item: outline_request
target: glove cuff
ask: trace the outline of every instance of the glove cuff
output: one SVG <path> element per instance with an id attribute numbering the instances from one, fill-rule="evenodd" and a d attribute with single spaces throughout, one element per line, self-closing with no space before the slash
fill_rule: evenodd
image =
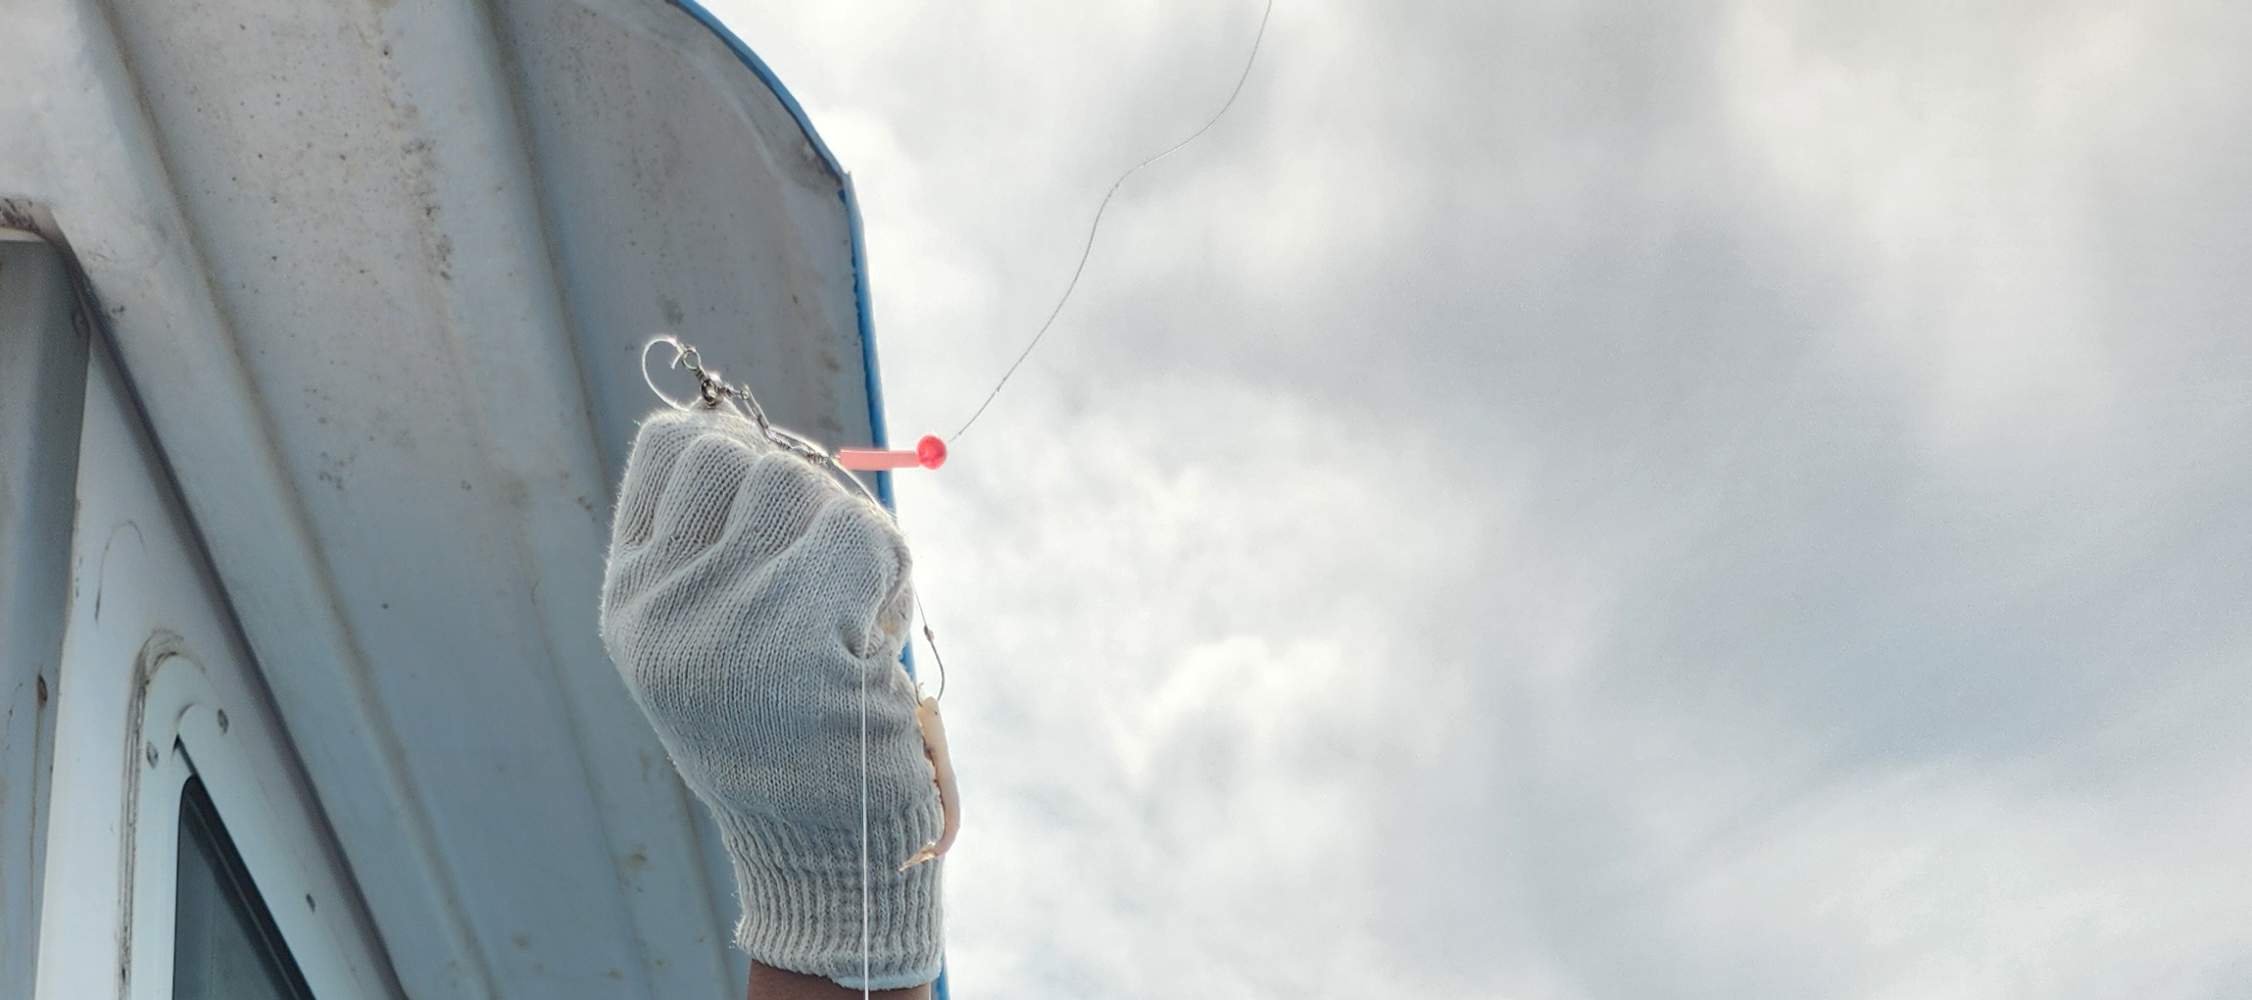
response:
<path id="1" fill-rule="evenodd" d="M 866 980 L 862 976 L 862 872 L 857 829 L 846 835 L 809 836 L 786 823 L 766 817 L 715 815 L 733 867 L 743 915 L 736 929 L 736 943 L 755 960 L 779 969 L 824 977 L 850 989 L 896 989 L 933 981 L 940 974 L 943 936 L 940 860 L 899 872 L 897 866 L 939 835 L 941 819 L 918 808 L 870 816 L 868 848 L 868 959 Z"/>

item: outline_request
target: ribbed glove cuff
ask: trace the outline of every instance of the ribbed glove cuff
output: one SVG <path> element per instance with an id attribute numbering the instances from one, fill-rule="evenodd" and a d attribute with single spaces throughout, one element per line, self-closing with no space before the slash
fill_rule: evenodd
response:
<path id="1" fill-rule="evenodd" d="M 862 976 L 862 869 L 855 829 L 851 838 L 807 836 L 785 823 L 762 817 L 716 816 L 731 861 L 744 914 L 736 929 L 736 943 L 756 960 L 776 968 L 827 978 L 848 988 L 895 989 L 931 982 L 940 974 L 942 943 L 940 862 L 925 863 L 903 873 L 896 866 L 939 835 L 940 818 L 915 809 L 901 814 L 872 816 L 869 829 L 868 963 L 866 980 Z M 841 856 L 835 851 L 847 838 L 852 842 Z"/>

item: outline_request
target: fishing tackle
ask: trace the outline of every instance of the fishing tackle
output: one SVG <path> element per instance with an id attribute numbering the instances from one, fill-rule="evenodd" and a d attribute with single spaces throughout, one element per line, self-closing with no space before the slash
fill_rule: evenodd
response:
<path id="1" fill-rule="evenodd" d="M 665 334 L 643 346 L 642 375 L 652 391 L 674 408 L 689 409 L 659 388 L 647 369 L 648 352 L 660 343 L 673 347 L 672 367 L 685 369 L 699 380 L 697 405 L 711 410 L 730 402 L 767 440 L 851 482 L 860 493 L 891 514 L 852 472 L 912 468 L 939 469 L 947 459 L 947 440 L 927 434 L 914 450 L 859 448 L 829 450 L 811 440 L 774 426 L 751 394 L 704 367 L 697 349 Z M 1212 129 L 1231 109 L 1249 77 L 1273 11 L 1273 0 L 1267 1 L 1244 66 L 1228 96 L 1205 122 L 1185 138 L 1126 169 L 1111 185 L 1094 213 L 1077 263 L 1061 295 L 1037 331 L 951 438 L 957 440 L 977 422 L 1053 327 L 1084 274 L 1105 213 L 1120 188 L 1138 172 L 1184 149 Z M 925 614 L 923 632 L 940 674 L 938 694 L 920 699 L 915 715 L 944 814 L 941 835 L 898 866 L 901 873 L 946 854 L 958 834 L 960 822 L 958 792 L 939 706 L 947 674 Z M 869 913 L 865 901 L 869 876 L 868 849 L 866 714 L 867 692 L 865 672 L 861 688 L 861 814 L 863 896 L 863 966 L 867 962 Z M 919 594 L 915 610 L 922 612 Z"/>
<path id="2" fill-rule="evenodd" d="M 943 856 L 951 847 L 960 826 L 959 801 L 943 723 L 939 713 L 938 697 L 924 697 L 918 705 L 916 716 L 925 744 L 926 754 L 932 765 L 943 812 L 942 832 L 938 840 L 928 844 L 898 867 L 901 872 Z"/>
<path id="3" fill-rule="evenodd" d="M 934 436 L 925 436 L 913 452 L 876 449 L 840 449 L 834 453 L 809 439 L 774 425 L 749 389 L 727 382 L 716 369 L 706 367 L 697 348 L 668 333 L 653 338 L 643 346 L 641 359 L 642 377 L 652 392 L 674 409 L 718 409 L 725 404 L 753 423 L 763 437 L 779 447 L 839 476 L 896 521 L 896 517 L 851 471 L 911 467 L 938 468 L 946 458 L 946 444 Z M 959 833 L 960 815 L 958 788 L 939 711 L 939 698 L 944 694 L 945 672 L 926 613 L 922 631 L 941 673 L 938 693 L 920 700 L 915 714 L 945 819 L 939 836 L 899 866 L 900 872 L 945 855 Z M 648 367 L 649 353 L 660 345 L 672 347 L 674 354 L 667 367 L 685 370 L 698 380 L 698 393 L 693 403 L 680 401 L 659 388 Z M 866 746 L 862 747 L 863 803 L 866 795 Z M 922 615 L 920 596 L 916 596 L 916 611 Z M 864 839 L 868 819 L 862 817 Z M 864 676 L 862 698 L 866 697 Z"/>
<path id="4" fill-rule="evenodd" d="M 943 465 L 948 453 L 944 441 L 934 435 L 925 435 L 913 451 L 841 448 L 835 454 L 838 463 L 848 469 L 856 471 L 868 471 L 903 468 L 918 466 L 934 470 Z"/>

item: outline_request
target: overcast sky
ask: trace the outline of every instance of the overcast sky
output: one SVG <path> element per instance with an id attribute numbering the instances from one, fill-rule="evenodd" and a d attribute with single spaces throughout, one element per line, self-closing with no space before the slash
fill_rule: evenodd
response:
<path id="1" fill-rule="evenodd" d="M 1121 191 L 1074 304 L 942 473 L 905 477 L 899 492 L 929 610 L 954 671 L 945 704 L 966 797 L 966 828 L 946 876 L 959 997 L 2239 997 L 2252 995 L 2252 126 L 2252 14 L 2242 3 L 1279 3 L 1249 85 L 1217 129 Z M 859 185 L 893 436 L 952 431 L 1045 315 L 1068 275 L 1094 205 L 1117 172 L 1195 127 L 1234 83 L 1260 4 L 716 3 L 712 4 L 790 85 Z"/>

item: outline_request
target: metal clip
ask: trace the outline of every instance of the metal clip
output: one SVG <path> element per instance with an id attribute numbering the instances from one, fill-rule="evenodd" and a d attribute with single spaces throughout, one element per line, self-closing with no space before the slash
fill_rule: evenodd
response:
<path id="1" fill-rule="evenodd" d="M 660 334 L 646 343 L 642 351 L 641 368 L 645 383 L 664 402 L 676 409 L 687 410 L 696 407 L 715 409 L 732 400 L 736 412 L 752 422 L 767 441 L 839 476 L 881 509 L 882 503 L 824 447 L 806 438 L 773 425 L 756 399 L 747 389 L 726 382 L 719 372 L 705 367 L 699 351 L 670 334 Z M 672 347 L 674 355 L 667 367 L 686 370 L 699 381 L 698 395 L 694 403 L 685 403 L 672 397 L 655 383 L 647 363 L 649 352 L 660 344 Z"/>

